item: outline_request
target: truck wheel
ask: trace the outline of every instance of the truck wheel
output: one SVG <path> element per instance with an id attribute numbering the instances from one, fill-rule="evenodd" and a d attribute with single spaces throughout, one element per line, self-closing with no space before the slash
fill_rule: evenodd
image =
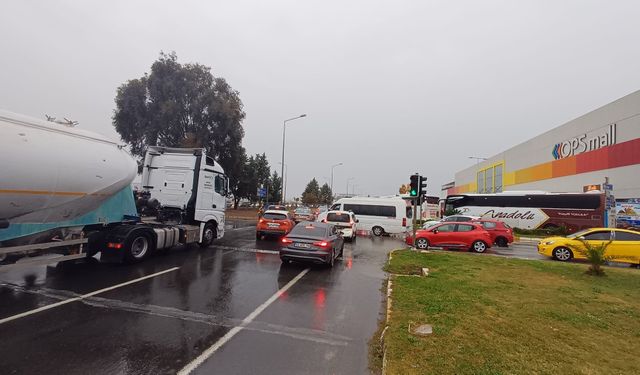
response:
<path id="1" fill-rule="evenodd" d="M 148 256 L 151 251 L 152 246 L 148 235 L 144 233 L 140 232 L 135 232 L 130 234 L 125 243 L 125 260 L 129 263 L 134 263 L 139 262 L 143 260 Z"/>
<path id="2" fill-rule="evenodd" d="M 203 233 L 203 237 L 202 242 L 197 243 L 201 248 L 205 248 L 210 246 L 213 242 L 216 237 L 217 239 L 217 230 L 213 223 L 207 223 L 204 228 Z"/>

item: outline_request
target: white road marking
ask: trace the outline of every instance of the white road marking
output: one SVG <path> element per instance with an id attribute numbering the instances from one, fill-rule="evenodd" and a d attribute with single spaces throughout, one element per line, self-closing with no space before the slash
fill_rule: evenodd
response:
<path id="1" fill-rule="evenodd" d="M 109 287 L 76 297 L 67 299 L 56 303 L 51 304 L 19 314 L 8 317 L 0 320 L 0 324 L 2 324 L 47 310 L 90 297 L 125 286 L 132 284 L 151 278 L 170 272 L 176 271 L 180 267 L 175 267 L 152 274 Z"/>
<path id="2" fill-rule="evenodd" d="M 214 247 L 218 248 L 216 249 L 228 250 L 246 252 L 256 253 L 273 254 L 279 254 L 279 251 L 275 250 L 267 250 L 251 248 L 245 248 L 230 246 L 223 245 L 219 245 Z"/>
<path id="3" fill-rule="evenodd" d="M 239 326 L 234 327 L 215 343 L 177 373 L 179 375 L 188 375 L 201 365 L 221 347 L 238 333 L 244 329 L 248 325 L 261 313 L 281 295 L 289 289 L 303 277 L 310 270 L 307 268 L 302 271 L 288 283 L 276 292 L 272 296 L 259 306 L 242 321 Z"/>
<path id="4" fill-rule="evenodd" d="M 254 229 L 255 231 L 255 227 L 253 226 L 246 226 L 248 227 L 243 227 L 233 228 L 225 229 L 225 231 L 237 231 L 241 230 Z"/>

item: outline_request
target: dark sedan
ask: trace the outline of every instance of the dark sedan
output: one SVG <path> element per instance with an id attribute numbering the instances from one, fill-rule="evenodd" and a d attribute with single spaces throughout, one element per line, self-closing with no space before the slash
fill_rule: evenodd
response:
<path id="1" fill-rule="evenodd" d="M 308 261 L 316 263 L 323 263 L 331 267 L 334 265 L 335 259 L 342 256 L 344 244 L 344 239 L 340 233 L 334 225 L 323 223 L 305 221 L 297 224 L 289 234 L 281 239 L 280 259 L 285 263 L 292 261 Z"/>

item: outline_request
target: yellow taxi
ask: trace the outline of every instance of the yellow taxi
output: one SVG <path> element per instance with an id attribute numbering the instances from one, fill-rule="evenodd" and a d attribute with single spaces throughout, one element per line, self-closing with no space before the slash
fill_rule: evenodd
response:
<path id="1" fill-rule="evenodd" d="M 587 259 L 582 253 L 575 250 L 583 248 L 581 241 L 585 241 L 592 245 L 598 246 L 604 243 L 611 241 L 606 250 L 605 255 L 612 257 L 612 261 L 636 264 L 640 264 L 640 233 L 635 231 L 611 228 L 591 228 L 574 233 L 565 237 L 549 237 L 541 240 L 537 245 L 538 253 L 548 256 L 560 261 L 567 261 L 573 258 L 578 259 Z"/>

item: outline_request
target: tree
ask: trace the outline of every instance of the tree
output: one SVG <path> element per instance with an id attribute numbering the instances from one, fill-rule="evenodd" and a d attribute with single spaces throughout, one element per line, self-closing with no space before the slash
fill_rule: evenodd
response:
<path id="1" fill-rule="evenodd" d="M 319 203 L 328 205 L 332 203 L 333 201 L 333 194 L 328 184 L 326 183 L 320 188 L 319 193 Z"/>
<path id="2" fill-rule="evenodd" d="M 210 68 L 200 64 L 179 64 L 175 52 L 168 54 L 161 52 L 159 58 L 151 65 L 151 72 L 140 78 L 127 81 L 118 88 L 115 100 L 116 106 L 112 119 L 116 130 L 130 147 L 131 153 L 141 159 L 150 145 L 173 147 L 189 146 L 205 148 L 210 156 L 218 160 L 231 180 L 231 184 L 238 190 L 244 150 L 240 144 L 245 133 L 241 124 L 245 116 L 239 94 L 222 78 L 213 76 Z"/>
<path id="3" fill-rule="evenodd" d="M 232 164 L 229 170 L 224 171 L 229 175 L 230 179 L 229 183 L 230 185 L 230 189 L 233 195 L 234 205 L 234 209 L 237 209 L 240 199 L 245 197 L 249 194 L 248 187 L 248 178 L 249 172 L 247 168 L 248 160 L 244 149 L 242 146 L 240 156 Z"/>
<path id="4" fill-rule="evenodd" d="M 320 192 L 319 184 L 314 177 L 307 185 L 302 195 L 302 203 L 306 205 L 315 205 L 319 202 Z"/>
<path id="5" fill-rule="evenodd" d="M 281 198 L 282 186 L 282 180 L 276 171 L 274 171 L 269 180 L 268 187 L 268 193 L 267 202 L 280 202 Z"/>

